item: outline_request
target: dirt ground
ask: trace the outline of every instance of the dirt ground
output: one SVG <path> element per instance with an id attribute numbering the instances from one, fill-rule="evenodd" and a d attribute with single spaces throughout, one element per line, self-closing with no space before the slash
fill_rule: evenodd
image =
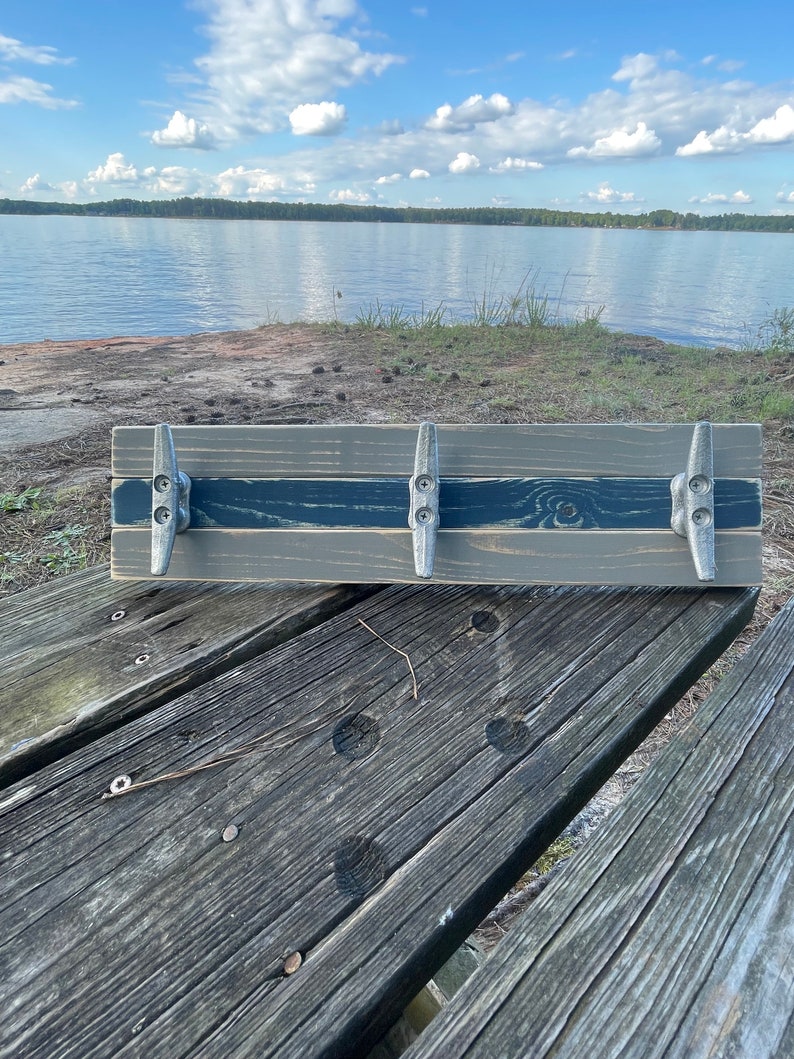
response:
<path id="1" fill-rule="evenodd" d="M 0 347 L 0 450 L 4 455 L 0 470 L 13 477 L 13 454 L 36 447 L 39 456 L 50 457 L 41 464 L 41 475 L 49 484 L 68 485 L 107 469 L 111 426 L 132 423 L 298 422 L 312 420 L 383 421 L 383 374 L 376 372 L 360 342 L 346 341 L 344 332 L 324 333 L 309 327 L 273 327 L 255 331 L 158 338 L 116 338 L 103 340 L 35 343 Z"/>

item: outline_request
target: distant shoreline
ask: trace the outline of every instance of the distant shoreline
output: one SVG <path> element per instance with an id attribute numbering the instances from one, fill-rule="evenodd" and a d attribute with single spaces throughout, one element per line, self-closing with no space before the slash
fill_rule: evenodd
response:
<path id="1" fill-rule="evenodd" d="M 69 203 L 0 199 L 0 215 L 110 217 L 172 219 L 259 220 L 468 225 L 515 227 L 592 228 L 615 230 L 693 231 L 736 231 L 784 234 L 794 233 L 794 215 L 753 215 L 730 213 L 708 216 L 662 209 L 640 214 L 551 210 L 542 208 L 495 207 L 435 208 L 306 203 L 261 202 L 183 197 L 169 200 L 140 200 L 125 198 L 93 203 Z"/>

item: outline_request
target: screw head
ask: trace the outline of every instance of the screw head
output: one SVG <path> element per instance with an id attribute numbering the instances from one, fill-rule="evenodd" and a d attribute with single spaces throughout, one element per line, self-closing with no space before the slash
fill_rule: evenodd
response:
<path id="1" fill-rule="evenodd" d="M 703 507 L 694 511 L 691 517 L 693 523 L 697 526 L 707 526 L 711 524 L 712 518 L 711 512 Z"/>
<path id="2" fill-rule="evenodd" d="M 157 508 L 156 508 L 153 514 L 153 518 L 155 522 L 162 525 L 166 523 L 171 519 L 172 515 L 171 511 L 166 507 L 162 506 Z"/>
<path id="3" fill-rule="evenodd" d="M 418 491 L 425 492 L 431 491 L 434 487 L 434 479 L 428 475 L 422 475 L 415 479 L 415 486 Z"/>
<path id="4" fill-rule="evenodd" d="M 159 492 L 165 492 L 170 488 L 171 484 L 170 478 L 166 475 L 159 475 L 155 477 L 153 484 L 155 490 Z"/>
<path id="5" fill-rule="evenodd" d="M 415 514 L 416 522 L 422 525 L 427 525 L 433 522 L 434 516 L 433 510 L 424 507 L 417 510 Z"/>
<path id="6" fill-rule="evenodd" d="M 705 475 L 694 475 L 689 481 L 688 486 L 691 491 L 698 494 L 703 494 L 709 491 L 710 487 L 710 481 Z"/>

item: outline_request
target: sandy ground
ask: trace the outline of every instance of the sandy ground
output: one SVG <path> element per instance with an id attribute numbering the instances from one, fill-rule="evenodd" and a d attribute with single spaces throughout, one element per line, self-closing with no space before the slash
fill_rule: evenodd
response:
<path id="1" fill-rule="evenodd" d="M 360 361 L 353 342 L 346 342 L 344 334 L 321 334 L 316 328 L 270 328 L 257 331 L 158 338 L 119 338 L 103 340 L 35 343 L 0 347 L 0 451 L 5 454 L 95 432 L 122 423 L 295 421 L 306 417 L 307 410 L 330 406 L 336 418 L 348 418 L 344 404 L 370 390 L 377 394 L 380 380 L 371 366 L 350 363 L 353 354 Z M 378 418 L 377 411 L 358 411 L 365 419 Z"/>

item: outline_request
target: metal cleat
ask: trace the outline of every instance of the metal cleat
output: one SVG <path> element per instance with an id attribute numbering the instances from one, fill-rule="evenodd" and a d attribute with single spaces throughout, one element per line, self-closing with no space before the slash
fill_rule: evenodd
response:
<path id="1" fill-rule="evenodd" d="M 712 429 L 710 422 L 702 421 L 695 424 L 688 459 L 686 471 L 675 476 L 671 481 L 672 509 L 671 525 L 676 534 L 687 539 L 698 579 L 703 582 L 711 582 L 716 578 L 714 515 L 714 483 Z"/>
<path id="2" fill-rule="evenodd" d="M 412 531 L 415 574 L 419 577 L 427 579 L 432 577 L 435 560 L 436 546 L 439 524 L 439 464 L 436 425 L 431 422 L 422 422 L 419 427 L 414 466 L 414 474 L 409 481 L 410 502 L 408 524 Z"/>
<path id="3" fill-rule="evenodd" d="M 191 483 L 187 475 L 179 471 L 171 429 L 168 424 L 159 424 L 154 431 L 154 456 L 153 461 L 151 526 L 152 536 L 151 559 L 151 574 L 157 576 L 166 575 L 173 548 L 176 534 L 183 532 L 190 526 L 189 500 Z"/>

